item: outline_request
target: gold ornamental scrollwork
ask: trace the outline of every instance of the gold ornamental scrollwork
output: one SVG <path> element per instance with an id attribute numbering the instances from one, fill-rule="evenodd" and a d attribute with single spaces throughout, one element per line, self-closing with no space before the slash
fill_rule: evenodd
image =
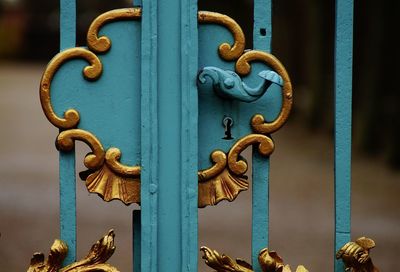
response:
<path id="1" fill-rule="evenodd" d="M 208 205 L 215 205 L 223 200 L 234 201 L 240 192 L 248 189 L 248 185 L 247 176 L 245 176 L 248 166 L 248 162 L 239 156 L 246 148 L 252 145 L 258 146 L 259 153 L 263 156 L 268 156 L 274 151 L 274 144 L 271 138 L 260 134 L 250 134 L 238 140 L 231 148 L 227 154 L 220 150 L 214 151 L 211 155 L 211 160 L 214 164 L 212 167 L 198 172 L 199 180 L 199 186 L 198 207 L 204 207 Z"/>
<path id="2" fill-rule="evenodd" d="M 224 254 L 220 254 L 216 251 L 204 246 L 200 249 L 203 253 L 203 258 L 206 264 L 213 269 L 218 272 L 254 272 L 252 265 L 242 259 L 238 259 L 234 260 L 230 257 Z M 260 251 L 258 258 L 259 263 L 261 268 L 263 272 L 291 272 L 290 266 L 284 264 L 282 258 L 274 251 L 269 251 L 266 247 Z M 297 267 L 296 272 L 309 272 L 304 266 L 301 265 Z"/>
<path id="3" fill-rule="evenodd" d="M 293 101 L 293 94 L 292 85 L 288 74 L 285 68 L 282 64 L 276 57 L 271 54 L 261 51 L 256 50 L 252 50 L 245 53 L 237 60 L 236 65 L 236 71 L 241 75 L 248 75 L 251 71 L 251 62 L 262 62 L 270 67 L 281 76 L 283 81 L 282 92 L 282 103 L 281 110 L 278 116 L 274 121 L 270 122 L 265 122 L 265 118 L 261 114 L 257 114 L 252 117 L 251 123 L 253 130 L 257 133 L 265 134 L 269 134 L 274 132 L 281 128 L 287 120 L 291 110 Z"/>
<path id="4" fill-rule="evenodd" d="M 102 14 L 95 19 L 91 24 L 88 31 L 87 36 L 87 42 L 88 46 L 93 52 L 100 53 L 104 53 L 108 51 L 111 47 L 111 40 L 107 36 L 103 36 L 99 37 L 98 34 L 101 27 L 107 23 L 118 20 L 138 20 L 141 18 L 142 12 L 141 8 L 124 8 L 122 9 L 118 9 L 109 11 Z"/>
<path id="5" fill-rule="evenodd" d="M 112 229 L 107 234 L 94 244 L 86 257 L 79 261 L 73 263 L 64 267 L 60 267 L 68 252 L 68 246 L 63 241 L 56 239 L 51 247 L 49 255 L 46 261 L 43 253 L 35 253 L 32 258 L 27 272 L 100 272 L 119 272 L 119 270 L 106 262 L 113 254 L 115 250 L 114 239 L 115 235 Z"/>
<path id="6" fill-rule="evenodd" d="M 68 60 L 80 58 L 85 59 L 90 65 L 85 67 L 83 70 L 83 76 L 89 80 L 96 80 L 101 76 L 102 70 L 102 64 L 97 56 L 89 50 L 82 48 L 71 48 L 57 54 L 48 64 L 40 82 L 40 100 L 43 111 L 48 120 L 55 126 L 61 129 L 68 129 L 76 127 L 78 125 L 80 118 L 78 111 L 74 109 L 68 109 L 64 114 L 64 118 L 57 116 L 52 107 L 50 92 L 52 80 L 55 74 L 61 66 L 64 63 Z"/>
<path id="7" fill-rule="evenodd" d="M 68 152 L 74 148 L 74 143 L 76 140 L 85 142 L 91 148 L 92 152 L 86 155 L 84 161 L 84 165 L 90 170 L 83 172 L 83 179 L 86 180 L 86 185 L 89 192 L 98 194 L 103 200 L 108 201 L 118 199 L 127 205 L 140 202 L 140 166 L 130 166 L 124 165 L 119 161 L 121 157 L 120 149 L 112 147 L 105 151 L 99 140 L 90 132 L 80 129 L 71 129 L 61 132 L 56 139 L 56 145 L 59 150 Z"/>
<path id="8" fill-rule="evenodd" d="M 373 263 L 369 253 L 371 249 L 375 247 L 375 243 L 372 239 L 365 237 L 360 237 L 355 241 L 346 243 L 336 254 L 336 259 L 342 259 L 346 267 L 346 271 L 353 272 L 379 272 L 379 270 Z"/>
<path id="9" fill-rule="evenodd" d="M 223 43 L 219 46 L 218 51 L 220 55 L 223 59 L 228 61 L 235 60 L 241 55 L 242 55 L 245 48 L 245 37 L 243 32 L 240 26 L 233 19 L 226 15 L 214 12 L 204 11 L 198 11 L 198 22 L 204 24 L 217 24 L 221 25 L 225 27 L 232 33 L 234 40 L 233 47 L 228 43 Z"/>

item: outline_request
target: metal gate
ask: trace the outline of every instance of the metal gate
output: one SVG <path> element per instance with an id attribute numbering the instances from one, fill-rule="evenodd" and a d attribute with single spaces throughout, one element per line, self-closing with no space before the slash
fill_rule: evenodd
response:
<path id="1" fill-rule="evenodd" d="M 57 240 L 47 260 L 39 253 L 33 257 L 29 271 L 118 271 L 112 265 L 105 263 L 114 251 L 114 232 L 110 232 L 95 244 L 86 258 L 76 262 L 75 141 L 83 141 L 93 150 L 81 162 L 88 168 L 79 175 L 85 182 L 89 192 L 98 194 L 104 201 L 119 200 L 127 205 L 140 203 L 140 210 L 135 211 L 132 229 L 134 236 L 134 271 L 197 271 L 197 259 L 199 248 L 197 241 L 197 208 L 211 209 L 221 201 L 234 201 L 240 192 L 248 189 L 250 179 L 253 187 L 252 206 L 252 265 L 244 261 L 232 259 L 206 247 L 201 247 L 206 263 L 216 271 L 289 271 L 277 253 L 268 249 L 269 193 L 269 159 L 275 148 L 271 135 L 282 127 L 289 116 L 292 105 L 293 93 L 289 75 L 281 62 L 269 53 L 272 35 L 271 0 L 254 0 L 253 50 L 247 50 L 245 36 L 239 24 L 226 15 L 212 11 L 198 11 L 196 1 L 179 0 L 161 1 L 151 0 L 135 1 L 133 7 L 108 11 L 95 19 L 87 31 L 87 47 L 76 47 L 76 2 L 72 0 L 61 0 L 60 13 L 61 51 L 48 64 L 40 84 L 40 97 L 43 110 L 48 120 L 60 130 L 55 144 L 60 153 L 60 194 L 61 240 Z M 366 237 L 350 243 L 351 96 L 353 0 L 336 0 L 335 84 L 335 246 L 335 271 L 344 271 L 344 266 L 355 271 L 377 271 L 368 254 L 374 243 Z M 248 147 L 253 147 L 252 176 L 249 180 L 246 173 L 251 164 L 240 155 Z M 308 271 L 300 265 L 296 271 Z"/>

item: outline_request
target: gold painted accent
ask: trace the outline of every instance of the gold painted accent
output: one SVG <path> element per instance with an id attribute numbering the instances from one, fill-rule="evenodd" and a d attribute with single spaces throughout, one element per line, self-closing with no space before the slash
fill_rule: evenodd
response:
<path id="1" fill-rule="evenodd" d="M 88 61 L 90 65 L 85 67 L 83 70 L 83 74 L 87 80 L 95 80 L 100 77 L 103 67 L 98 57 L 87 49 L 77 47 L 75 48 L 71 48 L 57 54 L 48 64 L 40 82 L 40 100 L 44 113 L 49 121 L 55 126 L 62 129 L 67 129 L 76 127 L 79 122 L 79 113 L 73 109 L 68 109 L 64 114 L 64 118 L 61 118 L 56 115 L 51 104 L 50 89 L 51 82 L 55 74 L 64 62 L 71 59 L 82 58 Z"/>
<path id="2" fill-rule="evenodd" d="M 227 158 L 226 154 L 222 151 L 221 150 L 217 150 L 211 153 L 211 161 L 215 163 L 212 167 L 205 170 L 200 170 L 198 173 L 199 182 L 202 182 L 210 179 L 215 177 L 221 173 L 225 168 L 227 164 Z"/>
<path id="3" fill-rule="evenodd" d="M 89 192 L 93 193 L 97 193 L 103 200 L 107 202 L 117 199 L 121 201 L 126 205 L 134 203 L 140 203 L 140 176 L 136 176 L 120 175 L 111 170 L 108 164 L 104 164 L 100 169 L 88 175 L 86 179 L 86 186 Z"/>
<path id="4" fill-rule="evenodd" d="M 76 47 L 78 48 L 71 48 L 57 54 L 48 64 L 40 82 L 40 99 L 42 108 L 48 120 L 55 126 L 61 129 L 68 129 L 76 127 L 80 120 L 79 113 L 74 109 L 68 109 L 64 114 L 64 118 L 58 117 L 54 111 L 51 102 L 50 92 L 51 82 L 55 74 L 63 63 L 68 60 L 79 58 L 83 58 L 90 64 L 83 69 L 83 74 L 86 79 L 91 80 L 95 80 L 99 78 L 102 72 L 102 65 L 98 57 L 93 53 L 86 49 Z"/>
<path id="5" fill-rule="evenodd" d="M 252 272 L 254 271 L 251 265 L 242 259 L 238 259 L 234 260 L 228 256 L 224 254 L 220 255 L 217 251 L 209 249 L 209 248 L 204 246 L 199 249 L 204 253 L 202 258 L 205 259 L 205 263 L 210 267 L 214 269 L 218 272 Z M 266 247 L 259 252 L 258 260 L 263 272 L 291 272 L 290 265 L 284 265 L 281 257 L 274 251 L 269 251 Z M 301 265 L 297 267 L 296 272 L 309 272 L 304 266 Z"/>
<path id="6" fill-rule="evenodd" d="M 107 36 L 103 36 L 99 37 L 98 36 L 99 31 L 102 26 L 109 22 L 119 20 L 133 20 L 140 19 L 142 13 L 141 8 L 124 8 L 122 9 L 117 9 L 106 12 L 97 17 L 91 24 L 88 31 L 87 36 L 87 44 L 90 49 L 94 52 L 99 53 L 105 53 L 110 49 L 111 45 L 111 40 Z"/>
<path id="7" fill-rule="evenodd" d="M 270 122 L 265 122 L 265 118 L 261 115 L 257 114 L 252 117 L 251 123 L 253 130 L 257 133 L 265 134 L 269 134 L 274 132 L 281 128 L 286 121 L 290 113 L 293 101 L 293 96 L 292 87 L 291 83 L 290 78 L 285 68 L 278 59 L 274 56 L 268 53 L 256 50 L 252 50 L 245 53 L 237 60 L 236 65 L 236 72 L 242 76 L 247 75 L 251 72 L 251 67 L 250 63 L 254 61 L 261 62 L 265 63 L 267 65 L 281 76 L 283 80 L 282 95 L 282 107 L 280 112 L 278 116 L 274 121 Z"/>
<path id="8" fill-rule="evenodd" d="M 258 144 L 258 149 L 261 155 L 268 156 L 274 151 L 274 144 L 272 139 L 267 136 L 259 134 L 250 134 L 240 139 L 232 146 L 227 155 L 222 151 L 218 149 L 211 154 L 211 160 L 214 164 L 212 167 L 198 172 L 199 181 L 198 194 L 198 207 L 204 207 L 208 205 L 215 205 L 223 200 L 234 201 L 240 192 L 248 189 L 249 185 L 245 175 L 248 165 L 246 161 L 239 156 L 248 146 Z"/>
<path id="9" fill-rule="evenodd" d="M 80 129 L 72 129 L 61 132 L 56 139 L 56 146 L 58 150 L 65 151 L 72 151 L 74 147 L 76 140 L 82 141 L 86 143 L 91 149 L 93 153 L 88 153 L 85 157 L 84 161 L 84 165 L 89 169 L 94 170 L 100 168 L 104 162 L 105 154 L 104 150 L 99 140 L 91 133 L 87 131 Z"/>
<path id="10" fill-rule="evenodd" d="M 228 154 L 228 164 L 229 168 L 233 173 L 237 175 L 241 175 L 245 173 L 248 167 L 247 162 L 239 158 L 240 153 L 248 147 L 248 146 L 258 144 L 258 150 L 261 155 L 265 156 L 269 156 L 273 152 L 274 148 L 274 144 L 271 138 L 267 136 L 259 134 L 251 134 L 242 138 L 236 142 L 230 150 Z"/>
<path id="11" fill-rule="evenodd" d="M 245 177 L 232 174 L 228 169 L 223 169 L 221 173 L 220 173 L 215 177 L 203 182 L 199 181 L 198 188 L 198 207 L 202 208 L 208 205 L 216 205 L 223 200 L 227 200 L 231 202 L 236 199 L 240 192 L 248 189 L 249 185 Z"/>
<path id="12" fill-rule="evenodd" d="M 90 132 L 80 129 L 71 129 L 61 132 L 58 136 L 56 142 L 57 148 L 62 151 L 71 151 L 74 147 L 74 142 L 77 140 L 85 142 L 91 148 L 92 152 L 86 155 L 84 161 L 84 165 L 90 170 L 88 174 L 85 178 L 88 191 L 92 193 L 97 193 L 104 201 L 110 201 L 117 198 L 127 205 L 140 202 L 140 166 L 127 166 L 120 163 L 121 151 L 117 148 L 110 148 L 105 152 L 99 140 Z"/>
<path id="13" fill-rule="evenodd" d="M 245 37 L 243 32 L 240 26 L 233 19 L 226 15 L 214 12 L 204 11 L 198 11 L 198 22 L 204 24 L 208 23 L 217 24 L 221 25 L 229 29 L 232 34 L 233 34 L 234 42 L 233 46 L 227 43 L 222 43 L 219 47 L 219 54 L 223 59 L 228 61 L 232 60 L 236 60 L 241 54 L 242 56 L 245 46 Z"/>
<path id="14" fill-rule="evenodd" d="M 121 151 L 117 148 L 109 148 L 106 153 L 105 158 L 106 162 L 108 165 L 112 170 L 114 172 L 122 176 L 140 176 L 141 167 L 139 166 L 127 166 L 120 163 L 119 161 L 121 157 Z"/>
<path id="15" fill-rule="evenodd" d="M 115 251 L 114 240 L 115 233 L 111 229 L 107 234 L 94 244 L 86 257 L 79 261 L 62 268 L 62 263 L 66 256 L 68 251 L 68 246 L 63 241 L 56 239 L 51 247 L 49 256 L 46 261 L 43 253 L 35 253 L 32 258 L 27 272 L 92 272 L 96 271 L 101 272 L 118 272 L 117 269 L 106 262 L 112 255 Z"/>
<path id="16" fill-rule="evenodd" d="M 349 242 L 344 245 L 336 254 L 336 259 L 342 259 L 345 265 L 346 271 L 357 272 L 379 272 L 379 268 L 375 267 L 373 263 L 369 253 L 370 249 L 375 248 L 375 243 L 372 239 L 364 237 L 360 237 L 354 242 Z"/>

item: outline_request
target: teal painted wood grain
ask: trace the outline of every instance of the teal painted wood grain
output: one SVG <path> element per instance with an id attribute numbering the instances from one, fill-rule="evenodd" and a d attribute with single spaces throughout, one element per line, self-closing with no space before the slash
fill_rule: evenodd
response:
<path id="1" fill-rule="evenodd" d="M 352 109 L 352 63 L 353 29 L 353 0 L 336 0 L 335 46 L 335 138 L 335 252 L 346 243 L 350 241 L 351 221 L 351 131 Z M 344 267 L 342 261 L 337 261 L 335 257 L 335 272 L 344 271 Z"/>
<path id="2" fill-rule="evenodd" d="M 197 72 L 196 56 L 197 48 L 197 37 L 196 32 L 197 22 L 196 5 L 195 1 L 176 1 L 143 1 L 142 33 L 142 150 L 146 150 L 142 156 L 141 196 L 142 200 L 142 271 L 160 271 L 167 267 L 171 271 L 197 271 L 197 148 L 192 146 L 197 142 L 197 98 L 195 80 Z"/>
<path id="3" fill-rule="evenodd" d="M 133 243 L 132 247 L 133 251 L 133 271 L 136 272 L 141 271 L 141 211 L 139 210 L 134 210 L 132 214 L 133 235 Z"/>
<path id="4" fill-rule="evenodd" d="M 252 165 L 253 169 L 252 182 L 253 187 L 252 190 L 252 262 L 254 271 L 258 272 L 262 271 L 258 261 L 258 255 L 261 249 L 268 247 L 269 241 L 269 159 L 259 156 L 257 149 L 253 147 Z M 255 0 L 254 5 L 253 45 L 254 49 L 270 52 L 271 50 L 272 28 L 272 5 L 271 0 Z M 279 97 L 273 97 L 276 101 L 280 101 Z"/>
<path id="5" fill-rule="evenodd" d="M 75 169 L 75 151 L 69 153 L 59 152 L 59 171 L 60 193 L 60 239 L 64 241 L 68 244 L 69 250 L 63 264 L 68 264 L 74 262 L 76 259 L 76 192 Z M 60 49 L 61 51 L 75 46 L 76 34 L 76 4 L 75 0 L 60 0 Z"/>

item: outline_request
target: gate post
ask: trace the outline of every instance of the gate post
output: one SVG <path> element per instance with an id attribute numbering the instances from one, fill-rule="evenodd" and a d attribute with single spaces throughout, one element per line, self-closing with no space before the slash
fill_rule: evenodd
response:
<path id="1" fill-rule="evenodd" d="M 164 1 L 151 0 L 143 1 L 142 28 L 142 49 L 141 78 L 142 82 L 141 113 L 141 148 L 142 152 L 141 193 L 142 232 L 141 237 L 141 271 L 197 271 L 197 90 L 196 85 L 197 63 L 197 1 L 178 0 Z"/>

